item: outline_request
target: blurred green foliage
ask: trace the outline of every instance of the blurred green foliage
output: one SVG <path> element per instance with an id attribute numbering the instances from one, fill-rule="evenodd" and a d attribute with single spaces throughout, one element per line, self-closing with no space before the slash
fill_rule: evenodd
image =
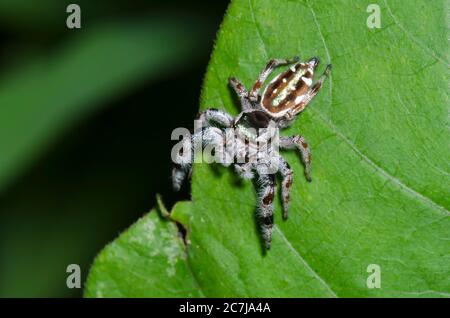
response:
<path id="1" fill-rule="evenodd" d="M 120 96 L 145 78 L 160 77 L 177 67 L 183 67 L 186 62 L 191 60 L 199 41 L 198 25 L 191 23 L 189 29 L 172 17 L 162 20 L 155 16 L 147 16 L 141 23 L 134 21 L 102 25 L 98 28 L 92 27 L 78 38 L 70 40 L 60 51 L 46 58 L 38 59 L 34 63 L 3 77 L 0 87 L 0 131 L 0 191 L 24 166 L 35 160 L 36 155 L 45 150 L 46 146 L 57 138 L 62 129 L 67 129 L 71 123 L 101 107 L 116 96 Z M 183 50 L 183 58 L 179 59 L 179 50 Z"/>

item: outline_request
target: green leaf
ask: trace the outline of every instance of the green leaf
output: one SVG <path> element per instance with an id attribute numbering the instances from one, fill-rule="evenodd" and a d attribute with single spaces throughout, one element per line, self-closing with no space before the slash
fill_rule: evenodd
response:
<path id="1" fill-rule="evenodd" d="M 110 99 L 126 92 L 135 85 L 152 77 L 159 77 L 169 71 L 181 67 L 194 56 L 195 48 L 199 41 L 199 33 L 194 31 L 198 28 L 197 23 L 190 24 L 190 28 L 186 28 L 184 23 L 174 19 L 161 20 L 150 16 L 147 21 L 126 21 L 119 23 L 105 23 L 99 26 L 88 26 L 80 31 L 81 35 L 70 37 L 66 44 L 52 56 L 48 58 L 37 58 L 10 74 L 2 74 L 0 81 L 0 190 L 50 145 L 60 134 L 81 118 L 106 105 Z M 180 58 L 180 51 L 185 55 Z M 71 33 L 77 34 L 76 30 Z"/>
<path id="2" fill-rule="evenodd" d="M 174 210 L 173 216 L 188 228 L 188 263 L 203 295 L 213 297 L 429 297 L 450 296 L 450 257 L 449 186 L 448 108 L 446 7 L 444 1 L 377 2 L 381 9 L 382 29 L 368 29 L 366 7 L 374 1 L 305 1 L 237 0 L 232 2 L 221 29 L 205 80 L 201 108 L 216 107 L 237 115 L 240 110 L 227 84 L 230 75 L 240 78 L 249 88 L 269 58 L 300 56 L 305 59 L 318 55 L 324 63 L 333 63 L 332 75 L 312 104 L 283 135 L 302 134 L 310 143 L 313 153 L 313 183 L 306 183 L 298 156 L 293 152 L 284 154 L 295 172 L 290 215 L 288 221 L 282 221 L 280 202 L 276 203 L 274 236 L 271 251 L 263 253 L 254 217 L 256 198 L 251 182 L 238 183 L 231 169 L 216 170 L 206 165 L 196 165 L 193 177 L 191 215 Z M 372 263 L 381 267 L 381 288 L 367 288 L 368 267 Z"/>
<path id="3" fill-rule="evenodd" d="M 202 295 L 191 272 L 186 257 L 186 248 L 182 240 L 178 235 L 177 226 L 173 222 L 163 219 L 155 209 L 140 219 L 117 239 L 103 250 L 97 258 L 88 279 L 85 291 L 85 297 L 198 297 Z M 178 203 L 179 209 L 183 209 L 187 207 L 185 203 Z"/>

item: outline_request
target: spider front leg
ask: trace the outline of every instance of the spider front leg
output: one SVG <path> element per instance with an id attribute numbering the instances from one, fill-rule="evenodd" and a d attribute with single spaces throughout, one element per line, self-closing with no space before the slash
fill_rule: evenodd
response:
<path id="1" fill-rule="evenodd" d="M 183 151 L 190 151 L 190 156 L 184 158 L 182 153 L 175 154 L 175 160 L 176 162 L 172 170 L 172 186 L 175 191 L 179 191 L 186 178 L 190 177 L 192 169 L 192 164 L 194 161 L 196 147 L 195 144 L 201 146 L 200 150 L 203 150 L 203 146 L 213 148 L 218 151 L 216 153 L 221 159 L 221 163 L 226 166 L 229 165 L 229 161 L 223 156 L 229 156 L 229 154 L 225 152 L 224 138 L 221 130 L 216 127 L 208 127 L 196 133 L 190 138 L 185 139 L 182 146 Z"/>
<path id="2" fill-rule="evenodd" d="M 189 178 L 191 174 L 192 168 L 192 161 L 190 162 L 186 162 L 174 163 L 172 170 L 171 181 L 172 179 L 172 187 L 174 191 L 179 191 L 186 178 Z"/>
<path id="3" fill-rule="evenodd" d="M 303 136 L 297 135 L 287 137 L 280 137 L 280 145 L 281 149 L 294 149 L 298 150 L 301 156 L 302 161 L 305 167 L 305 176 L 308 182 L 312 182 L 311 173 L 311 154 L 310 149 L 306 141 Z"/>
<path id="4" fill-rule="evenodd" d="M 299 57 L 297 56 L 291 59 L 271 59 L 267 64 L 263 70 L 261 72 L 257 80 L 254 84 L 251 91 L 250 92 L 249 98 L 253 101 L 257 101 L 259 97 L 259 91 L 262 86 L 262 85 L 268 77 L 274 70 L 276 67 L 290 64 L 295 63 L 299 61 Z"/>
<path id="5" fill-rule="evenodd" d="M 197 117 L 198 120 L 201 120 L 203 127 L 207 127 L 214 126 L 216 125 L 221 127 L 228 128 L 232 126 L 233 122 L 233 117 L 225 111 L 214 108 L 209 108 L 199 113 Z"/>
<path id="6" fill-rule="evenodd" d="M 241 107 L 243 111 L 251 109 L 252 107 L 251 103 L 248 98 L 249 94 L 247 90 L 243 84 L 236 78 L 234 77 L 230 77 L 229 80 L 229 84 L 234 90 L 239 98 L 241 106 Z"/>
<path id="7" fill-rule="evenodd" d="M 283 214 L 283 218 L 287 220 L 288 214 L 288 212 L 290 204 L 290 187 L 292 186 L 293 180 L 293 172 L 290 167 L 288 163 L 280 156 L 278 160 L 279 160 L 279 172 L 282 177 L 282 185 L 281 192 L 282 198 Z"/>
<path id="8" fill-rule="evenodd" d="M 273 202 L 274 198 L 275 178 L 273 174 L 259 174 L 258 172 L 256 183 L 258 195 L 257 211 L 257 215 L 261 233 L 263 239 L 265 243 L 265 247 L 270 250 L 272 236 L 273 226 Z"/>

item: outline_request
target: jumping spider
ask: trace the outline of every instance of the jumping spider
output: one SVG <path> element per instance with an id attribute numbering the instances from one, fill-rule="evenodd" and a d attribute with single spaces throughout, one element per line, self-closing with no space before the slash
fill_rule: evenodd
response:
<path id="1" fill-rule="evenodd" d="M 314 57 L 307 62 L 299 62 L 299 57 L 291 59 L 273 59 L 268 62 L 249 92 L 239 80 L 233 77 L 229 79 L 229 83 L 236 93 L 240 101 L 242 111 L 238 116 L 234 117 L 222 110 L 210 108 L 200 113 L 199 117 L 204 127 L 202 132 L 192 135 L 192 146 L 196 140 L 201 140 L 203 145 L 224 143 L 222 132 L 227 128 L 244 131 L 250 128 L 266 128 L 269 124 L 281 129 L 289 126 L 300 112 L 302 112 L 319 91 L 325 79 L 331 71 L 331 64 L 327 65 L 325 71 L 316 83 L 312 83 L 314 73 L 319 63 L 319 59 Z M 270 249 L 273 223 L 273 205 L 275 182 L 275 173 L 269 174 L 262 172 L 262 164 L 258 162 L 233 163 L 237 174 L 246 179 L 254 179 L 258 192 L 257 213 L 260 229 L 266 248 Z M 300 134 L 287 137 L 280 137 L 279 142 L 280 149 L 296 149 L 300 155 L 305 167 L 306 180 L 311 181 L 311 155 L 307 142 Z M 293 180 L 293 172 L 288 163 L 278 154 L 278 171 L 282 179 L 282 195 L 283 219 L 287 219 L 290 200 L 290 190 Z M 172 173 L 173 189 L 178 191 L 186 177 L 190 175 L 192 167 L 191 163 L 175 164 Z M 263 84 L 276 67 L 293 64 L 288 69 L 274 78 L 266 87 L 261 97 L 260 90 Z"/>

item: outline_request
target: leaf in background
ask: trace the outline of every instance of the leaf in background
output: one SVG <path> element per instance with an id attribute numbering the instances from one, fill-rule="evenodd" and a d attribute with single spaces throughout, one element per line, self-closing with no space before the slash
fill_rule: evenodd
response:
<path id="1" fill-rule="evenodd" d="M 168 18 L 163 20 L 153 17 L 148 17 L 148 22 L 135 22 L 111 23 L 96 27 L 87 27 L 79 31 L 67 31 L 82 33 L 79 37 L 69 38 L 68 43 L 52 57 L 38 59 L 11 74 L 3 75 L 0 81 L 0 190 L 4 189 L 8 182 L 46 149 L 51 142 L 56 140 L 59 134 L 82 117 L 105 105 L 109 99 L 124 93 L 135 85 L 152 77 L 160 77 L 169 71 L 182 66 L 195 56 L 195 49 L 201 33 L 197 32 L 198 23 L 190 23 L 188 29 L 180 19 Z M 184 52 L 181 59 L 179 55 L 180 51 Z M 157 107 L 149 104 L 148 107 Z"/>
<path id="2" fill-rule="evenodd" d="M 85 297 L 198 297 L 202 295 L 190 270 L 186 255 L 186 247 L 178 233 L 175 223 L 162 218 L 155 209 L 140 219 L 116 240 L 105 248 L 96 259 L 95 265 L 90 273 L 85 291 Z M 181 210 L 189 209 L 189 202 L 179 202 L 176 208 Z"/>
<path id="3" fill-rule="evenodd" d="M 449 169 L 447 85 L 447 37 L 444 1 L 414 1 L 407 4 L 380 1 L 382 20 L 382 29 L 369 29 L 366 25 L 368 1 L 305 1 L 235 0 L 231 5 L 222 26 L 207 74 L 202 97 L 202 108 L 219 107 L 237 115 L 239 109 L 227 84 L 228 76 L 235 75 L 249 87 L 267 61 L 273 57 L 320 57 L 324 63 L 333 63 L 333 73 L 314 102 L 283 135 L 302 134 L 309 140 L 313 153 L 313 181 L 310 185 L 304 180 L 303 169 L 295 153 L 284 153 L 296 173 L 289 220 L 282 222 L 279 201 L 275 209 L 275 227 L 271 250 L 264 255 L 261 250 L 259 236 L 254 220 L 255 194 L 250 181 L 237 185 L 231 169 L 220 169 L 219 175 L 206 165 L 197 165 L 193 178 L 191 215 L 188 222 L 175 210 L 173 215 L 188 227 L 188 262 L 203 294 L 212 297 L 379 297 L 398 296 L 409 297 L 450 296 L 449 225 Z M 381 266 L 381 289 L 368 289 L 366 283 L 370 263 Z M 120 288 L 133 289 L 132 284 Z"/>

